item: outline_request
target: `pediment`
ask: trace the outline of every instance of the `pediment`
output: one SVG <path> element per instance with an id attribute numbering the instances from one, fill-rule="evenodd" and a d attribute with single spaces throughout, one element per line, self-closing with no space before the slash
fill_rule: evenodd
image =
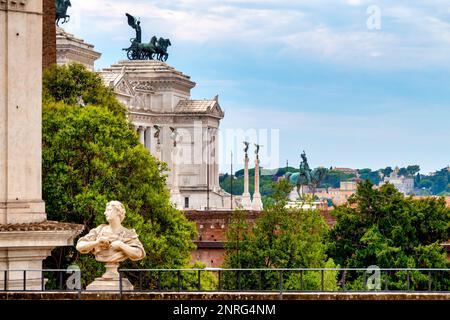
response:
<path id="1" fill-rule="evenodd" d="M 126 77 L 122 77 L 122 79 L 115 85 L 114 90 L 114 91 L 118 93 L 123 94 L 130 96 L 134 96 L 135 95 L 135 91 Z"/>
<path id="2" fill-rule="evenodd" d="M 220 117 L 224 117 L 224 113 L 220 106 L 218 102 L 216 102 L 210 109 L 209 113 L 215 116 Z"/>

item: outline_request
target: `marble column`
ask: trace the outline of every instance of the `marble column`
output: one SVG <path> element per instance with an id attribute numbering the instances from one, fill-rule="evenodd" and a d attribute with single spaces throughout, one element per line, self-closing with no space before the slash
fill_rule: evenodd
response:
<path id="1" fill-rule="evenodd" d="M 263 205 L 261 200 L 261 196 L 259 188 L 259 164 L 260 162 L 258 156 L 255 161 L 255 167 L 254 188 L 254 192 L 252 204 L 252 209 L 255 211 L 260 211 L 263 209 Z"/>
<path id="2" fill-rule="evenodd" d="M 170 192 L 170 197 L 171 201 L 175 206 L 179 210 L 183 209 L 183 203 L 181 194 L 179 188 L 179 187 L 178 164 L 177 166 L 178 159 L 177 154 L 178 156 L 178 149 L 176 146 L 173 148 L 172 157 L 172 186 Z"/>
<path id="3" fill-rule="evenodd" d="M 250 195 L 249 190 L 249 175 L 248 166 L 249 160 L 247 152 L 245 155 L 244 174 L 244 192 L 242 196 L 242 205 L 243 209 L 247 210 L 251 210 L 252 208 L 252 204 Z"/>
<path id="4" fill-rule="evenodd" d="M 82 231 L 82 226 L 47 221 L 44 202 L 42 198 L 42 45 L 43 0 L 26 1 L 22 0 L 0 0 L 0 176 L 0 270 L 9 270 L 7 285 L 9 289 L 23 289 L 23 272 L 14 272 L 10 270 L 26 270 L 27 289 L 37 289 L 41 287 L 42 273 L 29 271 L 42 269 L 42 261 L 50 254 L 52 249 L 58 246 L 70 246 L 78 233 Z M 4 287 L 5 275 L 0 272 L 0 288 Z"/>
<path id="5" fill-rule="evenodd" d="M 139 126 L 138 130 L 139 138 L 140 143 L 145 146 L 145 127 L 143 126 Z"/>

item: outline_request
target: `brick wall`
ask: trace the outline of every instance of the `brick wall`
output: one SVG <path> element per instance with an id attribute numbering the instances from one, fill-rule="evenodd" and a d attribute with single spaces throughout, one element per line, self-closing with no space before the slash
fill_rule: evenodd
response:
<path id="1" fill-rule="evenodd" d="M 56 37 L 55 14 L 55 0 L 43 0 L 43 52 L 42 61 L 43 69 L 47 68 L 52 65 L 56 63 Z"/>
<path id="2" fill-rule="evenodd" d="M 191 253 L 191 262 L 198 260 L 206 264 L 207 267 L 221 267 L 224 260 L 225 251 L 224 244 L 232 211 L 204 211 L 188 210 L 190 211 L 183 211 L 188 219 L 196 223 L 198 234 L 198 239 L 194 241 L 197 246 L 197 249 Z M 252 224 L 260 213 L 249 211 L 247 217 L 249 224 Z"/>

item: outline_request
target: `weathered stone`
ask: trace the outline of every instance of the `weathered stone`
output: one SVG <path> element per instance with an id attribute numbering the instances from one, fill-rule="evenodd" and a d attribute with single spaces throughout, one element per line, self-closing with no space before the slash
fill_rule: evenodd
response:
<path id="1" fill-rule="evenodd" d="M 56 39 L 57 61 L 57 65 L 63 65 L 68 64 L 74 62 L 82 64 L 92 71 L 94 70 L 94 65 L 95 61 L 101 57 L 101 53 L 94 51 L 94 45 L 87 43 L 83 40 L 75 37 L 74 35 L 67 32 L 62 28 L 58 27 L 56 29 Z"/>

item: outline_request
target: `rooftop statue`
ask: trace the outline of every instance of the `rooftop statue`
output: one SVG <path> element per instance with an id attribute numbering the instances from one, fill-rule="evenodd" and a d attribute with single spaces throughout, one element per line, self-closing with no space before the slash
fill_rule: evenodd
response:
<path id="1" fill-rule="evenodd" d="M 71 3 L 70 0 L 55 0 L 56 13 L 55 20 L 57 26 L 59 27 L 59 23 L 61 19 L 63 19 L 62 24 L 69 22 L 70 18 L 70 17 L 67 13 L 68 7 L 71 7 Z"/>
<path id="2" fill-rule="evenodd" d="M 244 150 L 246 157 L 247 157 L 249 146 L 250 143 L 246 141 L 243 142 L 245 146 L 244 149 Z"/>
<path id="3" fill-rule="evenodd" d="M 152 37 L 149 43 L 142 43 L 142 31 L 139 19 L 127 13 L 126 14 L 128 21 L 128 25 L 134 29 L 136 33 L 136 37 L 130 39 L 131 44 L 129 48 L 122 49 L 127 52 L 128 59 L 133 60 L 152 60 L 155 58 L 160 61 L 164 62 L 167 61 L 169 55 L 167 52 L 168 47 L 172 45 L 169 39 L 165 39 L 161 37 L 159 39 L 155 36 Z"/>
<path id="4" fill-rule="evenodd" d="M 82 254 L 93 253 L 97 261 L 105 263 L 106 271 L 101 278 L 96 279 L 96 281 L 106 281 L 110 280 L 117 281 L 119 277 L 118 271 L 119 263 L 125 260 L 130 259 L 136 261 L 143 259 L 146 255 L 144 248 L 137 235 L 134 229 L 128 229 L 120 225 L 125 217 L 125 209 L 121 202 L 115 201 L 111 201 L 106 206 L 105 214 L 108 224 L 102 224 L 96 228 L 92 229 L 87 235 L 79 239 L 75 248 Z"/>
<path id="5" fill-rule="evenodd" d="M 254 144 L 256 149 L 255 150 L 256 159 L 259 159 L 259 152 L 261 146 L 262 148 L 262 145 L 256 144 Z"/>

